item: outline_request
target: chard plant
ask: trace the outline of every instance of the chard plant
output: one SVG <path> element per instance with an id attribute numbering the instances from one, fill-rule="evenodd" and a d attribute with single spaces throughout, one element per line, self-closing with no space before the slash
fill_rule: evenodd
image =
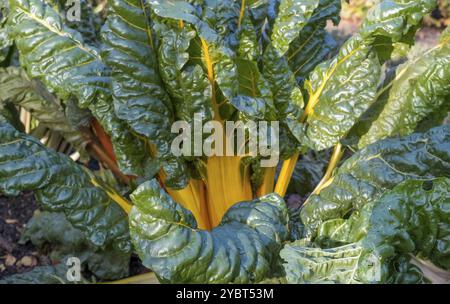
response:
<path id="1" fill-rule="evenodd" d="M 327 30 L 327 24 L 339 24 L 341 0 L 108 0 L 106 11 L 82 0 L 79 21 L 68 20 L 64 0 L 0 0 L 0 193 L 9 196 L 32 190 L 45 213 L 31 222 L 24 237 L 36 243 L 51 242 L 60 244 L 59 257 L 82 256 L 82 266 L 97 278 L 108 281 L 127 277 L 131 253 L 135 252 L 161 283 L 257 283 L 269 280 L 292 283 L 414 283 L 430 281 L 418 267 L 427 261 L 445 270 L 450 268 L 449 217 L 450 128 L 444 124 L 450 102 L 450 30 L 444 30 L 437 45 L 421 54 L 408 55 L 424 17 L 435 8 L 437 0 L 385 0 L 371 8 L 359 30 L 339 48 Z M 173 144 L 179 134 L 172 132 L 173 123 L 184 120 L 186 128 L 209 124 L 223 127 L 228 122 L 279 122 L 278 132 L 267 132 L 271 143 L 279 143 L 280 169 L 260 165 L 268 156 L 247 154 L 250 142 L 231 150 L 245 150 L 234 156 L 197 154 L 180 156 L 173 152 Z M 284 198 L 293 175 L 308 185 L 311 193 L 295 213 L 288 209 Z M 46 282 L 65 277 L 64 264 L 8 278 L 3 282 Z M 199 135 L 214 148 L 236 141 L 237 134 L 216 133 Z M 96 171 L 82 164 L 89 158 L 96 158 L 104 170 Z M 310 153 L 326 166 L 322 176 Z M 23 125 L 18 110 L 27 112 L 29 124 Z M 70 237 L 55 233 L 56 226 L 71 232 Z M 119 282 L 136 282 L 140 279 L 129 278 Z"/>

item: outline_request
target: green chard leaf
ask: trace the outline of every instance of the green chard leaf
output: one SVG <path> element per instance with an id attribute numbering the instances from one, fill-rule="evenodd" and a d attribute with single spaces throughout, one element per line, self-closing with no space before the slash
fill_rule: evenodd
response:
<path id="1" fill-rule="evenodd" d="M 0 64 L 6 59 L 10 51 L 10 47 L 12 46 L 13 42 L 9 35 L 8 28 L 6 25 L 8 13 L 9 13 L 8 2 L 7 0 L 0 0 Z"/>
<path id="2" fill-rule="evenodd" d="M 160 165 L 156 161 L 151 158 L 151 154 L 148 147 L 143 140 L 142 140 L 131 131 L 127 124 L 116 116 L 112 99 L 108 97 L 98 99 L 95 105 L 89 107 L 94 115 L 111 139 L 113 146 L 116 159 L 120 169 L 125 174 L 134 175 L 147 178 L 153 177 L 154 173 L 157 172 Z"/>
<path id="3" fill-rule="evenodd" d="M 364 44 L 359 36 L 355 36 L 342 47 L 338 56 L 332 62 L 330 71 L 328 61 L 320 65 L 311 73 L 309 80 L 312 86 L 310 91 L 315 93 L 310 95 L 310 103 L 318 100 L 307 120 L 308 125 L 307 134 L 315 150 L 321 150 L 332 147 L 339 141 L 367 109 L 375 98 L 376 90 L 381 74 L 381 67 L 377 57 L 370 47 Z"/>
<path id="4" fill-rule="evenodd" d="M 220 37 L 221 43 L 231 50 L 235 50 L 238 44 L 237 37 L 238 39 L 238 27 L 240 11 L 240 5 L 242 1 L 230 0 L 204 0 L 202 20 Z"/>
<path id="5" fill-rule="evenodd" d="M 151 268 L 162 282 L 181 283 L 245 283 L 258 282 L 270 276 L 275 261 L 282 243 L 288 237 L 287 224 L 287 209 L 282 198 L 275 194 L 270 194 L 252 202 L 241 202 L 230 208 L 223 218 L 221 224 L 210 232 L 197 229 L 195 220 L 191 212 L 185 209 L 172 200 L 160 187 L 156 181 L 152 180 L 141 185 L 131 196 L 135 205 L 130 214 L 130 226 L 133 243 L 145 266 Z"/>
<path id="6" fill-rule="evenodd" d="M 105 130 L 112 139 L 119 165 L 125 174 L 145 176 L 142 164 L 149 162 L 150 155 L 146 151 L 145 144 L 130 132 L 127 125 L 116 117 L 110 96 L 110 84 L 109 73 L 106 67 L 102 62 L 97 49 L 85 44 L 80 33 L 65 25 L 59 14 L 50 6 L 40 0 L 11 0 L 11 5 L 14 9 L 9 22 L 13 30 L 13 36 L 20 52 L 21 63 L 31 78 L 36 78 L 40 80 L 60 98 L 65 101 L 76 97 L 80 107 L 90 109 L 97 120 L 103 124 Z M 133 152 L 127 154 L 123 151 Z"/>
<path id="7" fill-rule="evenodd" d="M 55 97 L 50 94 L 36 81 L 32 81 L 21 68 L 12 67 L 0 68 L 0 103 L 10 103 L 23 108 L 30 112 L 34 118 L 51 130 L 55 131 L 61 134 L 67 142 L 71 143 L 78 151 L 83 152 L 84 150 L 85 140 L 80 132 L 70 125 L 69 121 L 64 114 L 64 109 Z"/>
<path id="8" fill-rule="evenodd" d="M 366 238 L 362 241 L 367 253 L 362 255 L 363 260 L 369 254 L 378 256 L 382 264 L 398 254 L 406 254 L 410 253 L 428 259 L 437 266 L 446 269 L 450 269 L 450 220 L 449 216 L 450 196 L 450 178 L 439 178 L 430 180 L 409 180 L 397 186 L 391 191 L 382 196 L 375 204 L 370 221 L 370 228 Z"/>
<path id="9" fill-rule="evenodd" d="M 447 177 L 427 180 L 406 180 L 387 192 L 375 201 L 369 217 L 364 217 L 368 228 L 362 234 L 361 240 L 343 246 L 326 249 L 314 247 L 301 240 L 285 246 L 280 255 L 286 262 L 284 266 L 288 283 L 422 283 L 429 281 L 420 270 L 411 264 L 411 255 L 430 260 L 435 265 L 444 269 L 450 269 L 450 253 L 448 249 L 450 245 L 450 223 L 448 215 L 450 200 L 450 181 Z"/>
<path id="10" fill-rule="evenodd" d="M 154 47 L 155 40 L 154 33 L 149 20 L 149 13 L 141 1 L 128 2 L 121 0 L 110 0 L 109 5 L 110 9 L 107 21 L 102 30 L 102 39 L 104 44 L 102 50 L 102 57 L 111 69 L 112 93 L 115 111 L 119 119 L 126 121 L 132 129 L 156 146 L 156 157 L 166 162 L 162 168 L 171 173 L 174 165 L 177 169 L 177 175 L 168 174 L 166 186 L 173 188 L 183 188 L 187 183 L 187 167 L 181 159 L 174 158 L 170 152 L 170 144 L 173 137 L 171 133 L 171 124 L 174 120 L 173 106 L 169 96 L 164 88 L 163 82 L 159 74 L 159 70 L 156 51 Z"/>
<path id="11" fill-rule="evenodd" d="M 250 12 L 247 8 L 244 12 L 244 16 L 241 24 L 239 28 L 238 39 L 239 39 L 238 56 L 245 59 L 253 61 L 258 61 L 261 55 L 262 51 L 262 47 L 258 40 L 256 29 L 252 22 Z"/>
<path id="12" fill-rule="evenodd" d="M 277 51 L 272 45 L 268 45 L 265 51 L 263 59 L 263 74 L 270 86 L 273 96 L 273 101 L 279 118 L 284 118 L 288 116 L 292 117 L 294 119 L 299 119 L 304 105 L 304 102 L 302 93 L 296 82 L 295 76 L 291 71 L 287 61 L 286 57 L 280 57 Z"/>
<path id="13" fill-rule="evenodd" d="M 212 119 L 213 115 L 211 107 L 211 102 L 212 90 L 211 85 L 203 69 L 200 65 L 192 65 L 188 63 L 189 59 L 188 49 L 191 43 L 197 43 L 193 40 L 196 36 L 196 32 L 186 27 L 181 28 L 177 27 L 158 24 L 158 30 L 156 31 L 159 35 L 161 40 L 158 52 L 160 73 L 166 88 L 169 93 L 174 105 L 175 113 L 176 118 L 189 122 L 193 122 L 194 114 L 201 114 L 204 119 L 208 121 Z"/>
<path id="14" fill-rule="evenodd" d="M 306 24 L 319 4 L 320 0 L 281 0 L 280 2 L 278 15 L 275 21 L 273 28 L 271 40 L 276 51 L 278 52 L 279 56 L 283 56 L 288 50 L 291 43 L 299 34 L 299 33 Z"/>
<path id="15" fill-rule="evenodd" d="M 0 193 L 7 195 L 17 195 L 23 191 L 33 190 L 37 200 L 45 210 L 64 213 L 68 220 L 74 227 L 83 231 L 90 242 L 95 246 L 109 248 L 116 251 L 125 257 L 129 257 L 131 250 L 126 214 L 108 195 L 104 190 L 94 185 L 94 181 L 88 173 L 69 158 L 62 154 L 48 150 L 36 139 L 15 130 L 11 125 L 0 120 Z"/>
<path id="16" fill-rule="evenodd" d="M 376 141 L 387 137 L 408 135 L 413 132 L 421 121 L 432 115 L 435 111 L 448 112 L 450 83 L 450 37 L 444 35 L 437 46 L 428 51 L 423 55 L 411 60 L 398 68 L 396 77 L 386 86 L 382 90 L 379 94 L 386 90 L 388 96 L 383 96 L 388 99 L 382 102 L 384 105 L 374 120 L 365 134 L 363 134 L 358 144 L 358 148 L 362 148 Z M 448 28 L 446 32 L 450 32 Z"/>
<path id="17" fill-rule="evenodd" d="M 314 236 L 321 223 L 327 220 L 342 218 L 353 210 L 359 210 L 365 205 L 375 201 L 385 192 L 389 190 L 402 181 L 412 179 L 428 179 L 436 177 L 448 177 L 450 164 L 450 126 L 442 126 L 431 130 L 425 133 L 419 133 L 398 139 L 385 139 L 369 146 L 359 151 L 343 163 L 341 167 L 336 170 L 331 184 L 323 189 L 318 195 L 312 195 L 302 209 L 301 214 L 301 219 L 306 228 L 306 235 Z"/>
<path id="18" fill-rule="evenodd" d="M 326 27 L 327 20 L 332 20 L 336 26 L 340 20 L 341 0 L 320 0 L 318 7 L 316 8 L 308 22 L 295 39 L 291 43 L 287 54 L 286 54 L 291 69 L 299 82 L 302 82 L 316 66 L 320 63 L 335 49 L 337 45 L 331 35 L 327 32 Z"/>
<path id="19" fill-rule="evenodd" d="M 110 9 L 107 21 L 102 30 L 102 37 L 104 44 L 102 50 L 102 57 L 111 69 L 112 90 L 116 112 L 119 118 L 125 120 L 138 133 L 143 135 L 152 141 L 162 153 L 169 151 L 168 140 L 171 136 L 170 131 L 170 123 L 173 119 L 173 111 L 170 99 L 164 88 L 159 73 L 156 52 L 153 48 L 154 43 L 153 32 L 147 12 L 140 1 L 128 2 L 120 0 L 110 0 Z"/>
<path id="20" fill-rule="evenodd" d="M 412 31 L 417 29 L 417 25 L 425 14 L 431 11 L 434 5 L 429 3 L 434 1 L 423 0 L 405 3 L 393 1 L 384 1 L 377 6 L 375 6 L 362 25 L 361 30 L 345 43 L 336 57 L 316 67 L 305 84 L 310 96 L 305 112 L 307 116 L 307 126 L 298 130 L 296 125 L 291 125 L 291 129 L 299 140 L 317 150 L 329 148 L 336 144 L 341 140 L 364 113 L 375 101 L 377 88 L 381 75 L 381 64 L 389 58 L 393 50 L 388 47 L 379 48 L 375 46 L 404 41 L 412 43 L 410 37 Z"/>
<path id="21" fill-rule="evenodd" d="M 87 107 L 102 93 L 107 93 L 109 86 L 109 79 L 105 75 L 105 67 L 102 63 L 97 49 L 85 45 L 81 34 L 65 25 L 58 12 L 41 0 L 10 0 L 11 13 L 8 19 L 12 36 L 20 53 L 20 62 L 26 69 L 30 77 L 40 79 L 45 85 L 62 99 L 67 100 L 71 96 L 76 97 L 82 107 Z"/>

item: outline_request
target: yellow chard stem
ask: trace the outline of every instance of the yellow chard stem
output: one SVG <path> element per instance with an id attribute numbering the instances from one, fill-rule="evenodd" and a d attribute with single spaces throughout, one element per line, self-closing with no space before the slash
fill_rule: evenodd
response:
<path id="1" fill-rule="evenodd" d="M 273 192 L 274 190 L 274 184 L 276 169 L 276 167 L 272 167 L 270 168 L 266 168 L 264 175 L 264 178 L 263 183 L 256 193 L 257 197 L 260 197 Z"/>
<path id="2" fill-rule="evenodd" d="M 305 109 L 300 119 L 300 123 L 305 123 L 308 117 L 314 114 L 314 108 L 319 101 L 322 93 L 325 88 L 328 81 L 332 76 L 336 70 L 338 66 L 352 56 L 359 48 L 355 49 L 334 64 L 327 73 L 324 78 L 322 82 L 315 92 L 311 94 L 311 96 Z M 295 165 L 299 157 L 299 153 L 296 153 L 289 159 L 284 162 L 276 185 L 275 192 L 282 196 L 286 195 L 286 191 L 295 168 Z"/>
<path id="3" fill-rule="evenodd" d="M 93 175 L 93 174 L 86 170 L 84 171 L 89 174 L 91 183 L 96 187 L 101 189 L 115 202 L 128 214 L 129 214 L 133 206 L 133 204 L 123 197 L 116 191 L 110 187 L 96 179 Z"/>
<path id="4" fill-rule="evenodd" d="M 209 216 L 212 227 L 218 226 L 223 216 L 228 209 L 236 203 L 242 201 L 251 200 L 253 197 L 249 174 L 241 174 L 241 157 L 237 156 L 214 156 L 207 159 L 207 179 L 206 186 L 209 209 Z"/>
<path id="5" fill-rule="evenodd" d="M 238 28 L 240 28 L 242 24 L 243 19 L 245 14 L 246 0 L 241 0 L 241 5 L 239 19 L 238 24 Z"/>
<path id="6" fill-rule="evenodd" d="M 285 161 L 283 163 L 277 182 L 275 188 L 275 192 L 281 196 L 285 196 L 289 183 L 295 168 L 295 166 L 299 157 L 299 153 L 294 154 L 292 157 Z"/>
<path id="7" fill-rule="evenodd" d="M 200 229 L 210 230 L 211 226 L 208 215 L 208 206 L 206 200 L 203 181 L 199 180 L 191 179 L 188 185 L 183 189 L 179 190 L 175 190 L 165 186 L 166 191 L 172 198 L 176 202 L 180 204 L 185 208 L 191 211 L 195 218 Z M 160 179 L 163 181 L 166 175 L 162 170 L 159 174 Z"/>
<path id="8" fill-rule="evenodd" d="M 329 185 L 329 182 L 331 178 L 333 172 L 335 168 L 336 168 L 344 153 L 345 149 L 343 149 L 342 144 L 338 143 L 334 148 L 329 164 L 325 173 L 322 179 L 319 183 L 314 190 L 312 194 L 319 194 L 322 189 Z"/>

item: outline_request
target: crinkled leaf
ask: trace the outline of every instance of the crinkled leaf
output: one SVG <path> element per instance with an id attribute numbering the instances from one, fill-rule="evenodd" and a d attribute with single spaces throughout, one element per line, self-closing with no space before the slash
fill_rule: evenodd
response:
<path id="1" fill-rule="evenodd" d="M 99 93 L 107 91 L 109 86 L 109 80 L 104 74 L 105 67 L 100 60 L 98 52 L 95 48 L 85 45 L 81 34 L 65 25 L 59 14 L 50 6 L 41 0 L 10 0 L 11 12 L 8 22 L 14 39 L 20 53 L 20 61 L 31 77 L 40 79 L 48 88 L 52 90 L 61 98 L 66 100 L 71 96 L 76 97 L 82 106 L 87 106 L 99 97 Z"/>
<path id="2" fill-rule="evenodd" d="M 304 206 L 301 213 L 301 219 L 307 229 L 307 234 L 314 235 L 320 224 L 325 220 L 342 218 L 352 210 L 357 210 L 379 198 L 385 192 L 391 189 L 402 181 L 410 179 L 427 179 L 435 177 L 449 176 L 450 158 L 450 126 L 442 126 L 431 130 L 425 133 L 418 133 L 399 139 L 385 139 L 369 146 L 359 151 L 346 161 L 336 172 L 331 184 L 323 189 L 318 195 L 312 195 Z"/>
<path id="3" fill-rule="evenodd" d="M 113 144 L 116 159 L 120 168 L 123 173 L 133 175 L 144 177 L 152 177 L 158 171 L 160 164 L 155 160 L 151 159 L 149 149 L 143 140 L 133 134 L 126 123 L 118 118 L 115 113 L 113 103 L 110 98 L 102 98 L 104 99 L 99 99 L 95 105 L 90 107 L 93 114 L 100 123 L 110 137 Z"/>
<path id="4" fill-rule="evenodd" d="M 360 31 L 347 41 L 334 59 L 317 66 L 310 76 L 310 80 L 306 84 L 310 97 L 306 111 L 308 115 L 306 133 L 307 138 L 298 134 L 299 141 L 307 141 L 306 144 L 317 150 L 328 148 L 336 144 L 352 127 L 375 100 L 376 91 L 381 74 L 381 63 L 390 57 L 389 43 L 393 43 L 410 37 L 412 31 L 417 29 L 417 25 L 425 14 L 435 6 L 429 3 L 434 1 L 423 0 L 405 3 L 390 1 L 384 1 L 373 9 L 368 19 L 364 21 Z M 383 43 L 389 45 L 381 49 L 374 47 Z"/>
<path id="5" fill-rule="evenodd" d="M 371 271 L 369 267 L 361 269 L 359 263 L 363 249 L 360 243 L 356 243 L 334 248 L 324 249 L 305 246 L 304 242 L 300 241 L 295 242 L 287 245 L 281 250 L 280 256 L 287 262 L 283 264 L 285 270 L 287 283 L 296 284 L 328 284 L 332 283 L 345 284 L 356 284 L 367 283 L 359 272 L 366 271 L 365 277 L 377 278 L 377 272 Z M 428 283 L 427 279 L 423 274 L 418 267 L 410 263 L 410 257 L 404 256 L 397 256 L 390 264 L 384 265 L 388 268 L 389 277 L 382 281 L 378 280 L 377 283 L 413 284 L 424 283 Z M 375 259 L 369 261 L 375 263 Z"/>
<path id="6" fill-rule="evenodd" d="M 370 255 L 377 256 L 381 264 L 385 264 L 398 254 L 413 254 L 429 260 L 439 267 L 446 269 L 450 269 L 450 222 L 449 218 L 450 194 L 450 178 L 440 178 L 426 181 L 416 180 L 406 181 L 384 195 L 375 203 L 370 220 L 370 228 L 366 237 L 362 242 L 364 250 L 362 257 L 363 261 Z M 381 272 L 381 278 L 386 277 L 382 267 Z M 360 261 L 360 268 L 368 265 Z"/>
<path id="7" fill-rule="evenodd" d="M 428 180 L 406 180 L 387 192 L 374 202 L 372 207 L 363 211 L 370 215 L 362 216 L 359 241 L 354 239 L 354 243 L 339 247 L 324 249 L 305 246 L 304 242 L 299 242 L 288 245 L 281 251 L 280 256 L 288 263 L 284 264 L 288 283 L 320 283 L 324 282 L 345 283 L 418 283 L 427 281 L 419 269 L 411 264 L 408 254 L 428 259 L 437 266 L 446 269 L 450 269 L 450 222 L 448 217 L 450 200 L 450 181 L 447 177 Z M 341 231 L 335 230 L 333 237 L 339 237 Z M 334 226 L 335 229 L 343 228 L 341 226 Z M 353 226 L 354 231 L 359 227 Z"/>
<path id="8" fill-rule="evenodd" d="M 252 202 L 245 202 L 239 203 L 230 208 L 223 218 L 221 224 L 210 232 L 196 229 L 196 223 L 192 213 L 174 202 L 160 187 L 154 180 L 141 185 L 132 195 L 132 199 L 135 205 L 130 214 L 130 228 L 134 245 L 145 265 L 153 270 L 162 281 L 174 283 L 240 283 L 259 282 L 270 275 L 281 244 L 287 237 L 287 209 L 283 200 L 275 194 L 270 194 Z"/>
<path id="9" fill-rule="evenodd" d="M 435 111 L 448 112 L 448 93 L 450 89 L 450 48 L 449 37 L 442 39 L 438 46 L 424 55 L 412 60 L 401 67 L 397 69 L 397 75 L 390 84 L 387 99 L 381 111 L 371 125 L 366 134 L 362 136 L 358 144 L 359 149 L 376 141 L 384 138 L 398 135 L 403 136 L 412 133 L 416 128 L 419 122 L 431 115 Z M 447 107 L 443 106 L 447 103 Z"/>
<path id="10" fill-rule="evenodd" d="M 78 151 L 83 152 L 85 141 L 81 133 L 70 125 L 64 113 L 64 109 L 53 96 L 49 95 L 41 85 L 35 81 L 30 80 L 24 71 L 20 68 L 12 67 L 0 68 L 0 103 L 12 103 L 25 109 L 30 112 L 33 117 L 48 128 L 61 134 L 66 141 L 74 145 Z"/>
<path id="11" fill-rule="evenodd" d="M 156 52 L 153 48 L 154 44 L 153 31 L 145 9 L 141 1 L 128 2 L 120 0 L 111 0 L 107 22 L 102 31 L 103 43 L 102 56 L 112 71 L 111 77 L 114 102 L 116 112 L 119 118 L 125 120 L 137 132 L 145 136 L 157 146 L 159 152 L 164 153 L 168 152 L 170 148 L 169 141 L 171 137 L 170 128 L 170 123 L 173 119 L 172 105 L 169 97 L 164 89 L 159 73 Z"/>
<path id="12" fill-rule="evenodd" d="M 262 51 L 262 47 L 258 40 L 256 29 L 253 24 L 251 18 L 249 11 L 245 9 L 245 14 L 243 18 L 242 23 L 239 29 L 239 38 L 238 36 L 239 41 L 238 54 L 239 57 L 253 61 L 257 61 L 260 56 Z"/>
<path id="13" fill-rule="evenodd" d="M 204 0 L 202 16 L 202 20 L 220 37 L 220 41 L 227 47 L 231 49 L 235 49 L 238 43 L 237 39 L 238 31 L 238 23 L 240 11 L 240 5 L 242 1 L 230 0 Z"/>
<path id="14" fill-rule="evenodd" d="M 99 36 L 100 29 L 102 25 L 102 19 L 99 13 L 94 12 L 91 2 L 87 0 L 79 0 L 80 10 L 80 19 L 76 20 L 70 21 L 66 19 L 66 24 L 71 28 L 80 32 L 83 38 L 84 42 L 90 45 L 98 46 L 100 41 Z M 71 2 L 62 1 L 66 9 L 61 12 L 67 14 L 70 6 L 66 4 Z"/>
<path id="15" fill-rule="evenodd" d="M 108 74 L 96 48 L 85 44 L 80 33 L 66 26 L 57 11 L 47 4 L 39 0 L 11 0 L 11 7 L 15 9 L 9 21 L 13 32 L 13 36 L 20 52 L 21 63 L 32 78 L 37 78 L 64 100 L 74 97 L 78 100 L 80 106 L 90 108 L 97 119 L 102 122 L 107 133 L 112 137 L 119 163 L 125 173 L 143 175 L 141 166 L 135 166 L 145 156 L 142 152 L 145 147 L 141 144 L 135 144 L 139 141 L 128 131 L 117 135 L 114 130 L 121 129 L 126 130 L 127 126 L 116 118 L 109 97 L 110 93 L 109 88 L 110 84 Z M 119 153 L 125 149 L 131 150 L 135 148 L 135 152 L 128 155 Z M 137 153 L 141 153 L 139 159 L 132 159 Z"/>
<path id="16" fill-rule="evenodd" d="M 189 58 L 188 49 L 191 43 L 196 43 L 192 39 L 196 37 L 196 32 L 187 27 L 177 28 L 165 26 L 161 24 L 157 32 L 160 36 L 161 42 L 158 51 L 160 71 L 165 87 L 168 91 L 173 101 L 176 118 L 189 122 L 193 122 L 194 114 L 201 114 L 204 119 L 208 121 L 212 119 L 211 98 L 212 92 L 211 85 L 201 66 L 188 64 Z"/>
<path id="17" fill-rule="evenodd" d="M 281 0 L 280 2 L 278 15 L 275 21 L 273 28 L 271 39 L 274 47 L 280 56 L 282 56 L 288 51 L 290 43 L 296 38 L 301 30 L 306 24 L 319 4 L 319 0 Z"/>
<path id="18" fill-rule="evenodd" d="M 30 190 L 34 191 L 37 201 L 47 210 L 64 213 L 71 224 L 85 233 L 90 242 L 97 246 L 110 246 L 119 253 L 129 257 L 131 249 L 126 215 L 119 206 L 108 195 L 104 190 L 95 186 L 89 174 L 69 158 L 61 154 L 46 149 L 38 140 L 17 131 L 10 125 L 0 120 L 0 192 L 6 195 L 18 195 L 21 191 Z"/>
<path id="19" fill-rule="evenodd" d="M 312 86 L 310 102 L 318 101 L 307 120 L 308 125 L 307 135 L 311 142 L 314 149 L 319 150 L 330 148 L 339 141 L 367 109 L 375 98 L 377 87 L 381 73 L 381 67 L 377 57 L 370 47 L 362 42 L 360 37 L 356 36 L 342 47 L 340 53 L 331 63 L 327 62 L 318 66 L 310 76 L 309 80 Z"/>
<path id="20" fill-rule="evenodd" d="M 280 57 L 277 51 L 272 45 L 268 45 L 265 51 L 263 59 L 263 74 L 269 84 L 273 97 L 273 102 L 279 118 L 283 118 L 289 115 L 295 119 L 299 118 L 301 114 L 301 110 L 304 106 L 304 102 L 302 93 L 296 82 L 295 76 L 291 71 L 287 61 L 286 57 Z"/>
<path id="21" fill-rule="evenodd" d="M 178 176 L 167 175 L 171 178 L 165 182 L 168 187 L 183 188 L 187 181 L 187 169 L 182 161 L 171 157 L 170 150 L 170 144 L 173 137 L 171 133 L 171 124 L 174 120 L 172 103 L 164 88 L 159 72 L 156 50 L 154 48 L 154 33 L 148 17 L 149 13 L 141 1 L 128 2 L 120 0 L 111 0 L 107 22 L 102 31 L 102 37 L 104 44 L 102 50 L 102 56 L 111 69 L 112 94 L 114 102 L 115 111 L 119 119 L 126 121 L 134 131 L 144 136 L 156 146 L 156 157 L 163 157 L 173 163 L 178 162 Z"/>
<path id="22" fill-rule="evenodd" d="M 325 28 L 327 20 L 332 20 L 335 25 L 339 22 L 340 18 L 339 14 L 341 9 L 341 0 L 320 0 L 318 7 L 316 8 L 306 26 L 302 29 L 297 37 L 291 42 L 287 56 L 290 66 L 298 81 L 303 81 L 314 68 L 328 56 L 330 52 L 336 48 L 336 43 L 332 37 Z"/>
<path id="23" fill-rule="evenodd" d="M 9 12 L 8 5 L 8 1 L 6 0 L 0 0 L 0 63 L 1 63 L 5 60 L 8 55 L 10 48 L 13 43 L 13 42 L 10 38 L 6 24 L 7 16 Z"/>
<path id="24" fill-rule="evenodd" d="M 267 81 L 261 73 L 260 73 L 256 63 L 251 61 L 239 58 L 235 60 L 236 68 L 236 73 L 238 88 L 235 96 L 231 99 L 231 103 L 240 111 L 251 117 L 263 119 L 266 113 L 266 109 L 272 107 L 272 94 Z"/>
<path id="25" fill-rule="evenodd" d="M 348 219 L 339 218 L 328 220 L 321 224 L 318 229 L 315 239 L 315 243 L 326 248 L 335 247 L 359 241 L 366 236 L 368 231 L 370 218 L 372 214 L 373 207 L 373 203 L 368 203 L 361 208 L 352 212 L 352 213 Z"/>

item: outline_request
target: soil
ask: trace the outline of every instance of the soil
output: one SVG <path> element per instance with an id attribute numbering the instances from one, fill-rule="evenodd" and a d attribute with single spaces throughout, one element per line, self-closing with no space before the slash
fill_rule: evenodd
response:
<path id="1" fill-rule="evenodd" d="M 0 278 L 15 274 L 29 271 L 38 266 L 45 266 L 53 264 L 48 254 L 52 251 L 50 247 L 39 250 L 30 242 L 23 244 L 19 244 L 19 241 L 26 225 L 33 215 L 35 211 L 39 209 L 34 197 L 33 193 L 28 192 L 16 197 L 10 197 L 0 196 Z M 130 261 L 130 275 L 136 275 L 148 272 L 149 270 L 143 266 L 138 256 L 133 254 Z"/>
<path id="2" fill-rule="evenodd" d="M 0 278 L 8 275 L 25 272 L 31 270 L 36 266 L 45 265 L 49 265 L 51 262 L 47 256 L 41 255 L 35 247 L 29 242 L 23 245 L 18 243 L 25 226 L 37 208 L 36 202 L 32 193 L 25 193 L 20 196 L 11 198 L 0 196 Z"/>

